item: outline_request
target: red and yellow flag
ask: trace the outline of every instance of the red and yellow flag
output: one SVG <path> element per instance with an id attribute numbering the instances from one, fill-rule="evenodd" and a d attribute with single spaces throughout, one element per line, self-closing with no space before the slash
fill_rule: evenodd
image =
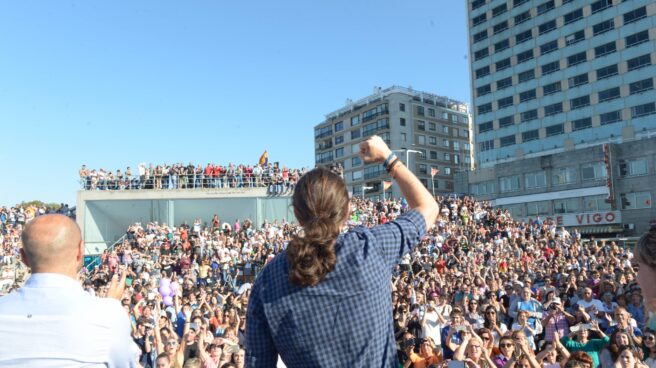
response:
<path id="1" fill-rule="evenodd" d="M 392 185 L 392 181 L 383 181 L 383 190 L 388 190 Z"/>
<path id="2" fill-rule="evenodd" d="M 261 166 L 267 166 L 268 164 L 268 153 L 266 149 L 261 156 L 258 163 Z"/>
<path id="3" fill-rule="evenodd" d="M 431 170 L 431 176 L 433 176 L 433 177 L 439 173 L 439 169 L 434 167 L 432 167 Z"/>

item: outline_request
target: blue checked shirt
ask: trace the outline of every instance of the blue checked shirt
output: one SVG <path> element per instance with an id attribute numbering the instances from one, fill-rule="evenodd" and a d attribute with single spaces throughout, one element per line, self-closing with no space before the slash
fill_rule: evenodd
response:
<path id="1" fill-rule="evenodd" d="M 275 257 L 260 273 L 253 286 L 247 311 L 246 336 L 246 367 L 275 367 L 278 354 L 287 367 L 399 367 L 393 330 L 391 293 L 391 275 L 394 267 L 406 253 L 419 243 L 426 230 L 425 220 L 419 212 L 412 210 L 389 223 L 371 228 L 359 227 L 339 236 L 336 246 L 337 260 L 335 268 L 318 285 L 311 287 L 301 287 L 288 282 L 288 262 L 284 252 Z"/>

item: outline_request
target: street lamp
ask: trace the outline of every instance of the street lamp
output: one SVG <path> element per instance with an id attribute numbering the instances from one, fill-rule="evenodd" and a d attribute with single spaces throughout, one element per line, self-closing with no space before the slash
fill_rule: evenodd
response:
<path id="1" fill-rule="evenodd" d="M 365 197 L 365 190 L 373 189 L 375 187 L 371 186 L 372 187 L 368 186 L 364 186 L 363 184 L 362 189 L 362 199 L 366 198 Z"/>
<path id="2" fill-rule="evenodd" d="M 421 151 L 410 149 L 395 149 L 397 150 L 392 150 L 392 152 L 400 152 L 405 151 L 406 153 L 406 158 L 405 163 L 406 167 L 410 168 L 409 165 L 409 153 L 422 153 Z"/>

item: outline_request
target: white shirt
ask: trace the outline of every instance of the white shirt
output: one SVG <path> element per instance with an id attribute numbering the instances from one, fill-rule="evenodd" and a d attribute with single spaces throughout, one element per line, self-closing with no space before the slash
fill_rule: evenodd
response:
<path id="1" fill-rule="evenodd" d="M 85 292 L 77 281 L 64 275 L 48 273 L 33 274 L 21 289 L 0 299 L 0 346 L 0 366 L 63 367 L 135 367 L 139 350 L 132 340 L 130 323 L 126 312 L 117 300 L 105 298 L 96 298 Z"/>

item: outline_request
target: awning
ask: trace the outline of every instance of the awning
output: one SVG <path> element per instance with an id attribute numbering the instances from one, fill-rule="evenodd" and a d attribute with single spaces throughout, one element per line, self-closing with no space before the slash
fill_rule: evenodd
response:
<path id="1" fill-rule="evenodd" d="M 593 226 L 571 227 L 577 229 L 582 234 L 596 234 L 615 233 L 624 232 L 624 227 L 617 225 L 607 225 L 603 226 Z"/>

